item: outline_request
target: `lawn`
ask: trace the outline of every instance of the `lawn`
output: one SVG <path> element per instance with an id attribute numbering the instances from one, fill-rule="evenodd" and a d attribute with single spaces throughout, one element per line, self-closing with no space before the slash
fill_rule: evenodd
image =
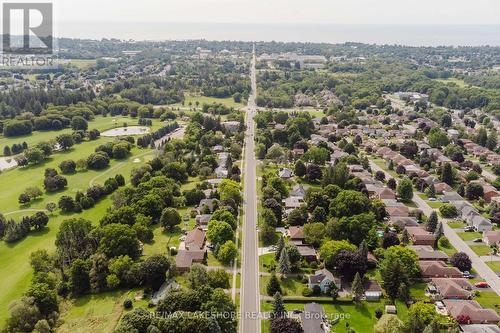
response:
<path id="1" fill-rule="evenodd" d="M 461 222 L 447 222 L 447 224 L 450 228 L 457 229 L 463 228 L 467 225 L 465 223 Z"/>
<path id="2" fill-rule="evenodd" d="M 448 240 L 447 244 L 443 245 L 443 236 L 438 243 L 437 245 L 437 249 L 442 251 L 446 253 L 450 257 L 457 252 L 457 251 L 449 241 Z"/>
<path id="3" fill-rule="evenodd" d="M 127 291 L 121 291 L 121 290 L 83 296 L 72 302 L 63 303 L 61 317 L 63 324 L 58 328 L 57 332 L 83 332 L 112 332 L 119 321 L 123 313 L 127 311 L 123 309 L 123 301 L 128 298 L 132 300 L 135 307 L 139 306 L 143 307 L 147 305 L 146 300 L 135 300 L 134 298 L 143 293 L 138 289 Z"/>
<path id="4" fill-rule="evenodd" d="M 485 245 L 471 245 L 470 248 L 479 256 L 485 256 L 490 254 L 491 253 L 491 249 L 489 246 Z"/>
<path id="5" fill-rule="evenodd" d="M 285 279 L 279 278 L 281 283 L 282 293 L 283 296 L 301 296 L 303 289 L 307 287 L 307 285 L 302 283 L 298 277 L 289 277 Z M 267 295 L 266 287 L 269 280 L 270 280 L 271 276 L 260 276 L 260 291 L 261 295 Z"/>
<path id="6" fill-rule="evenodd" d="M 471 241 L 478 238 L 482 238 L 482 233 L 478 232 L 458 232 L 457 234 L 462 240 L 467 241 Z"/>
<path id="7" fill-rule="evenodd" d="M 471 86 L 467 84 L 463 80 L 451 77 L 452 78 L 444 79 L 433 79 L 436 81 L 445 84 L 455 84 L 459 87 L 462 87 Z"/>
<path id="8" fill-rule="evenodd" d="M 6 138 L 0 135 L 0 155 L 3 155 L 3 147 L 26 142 L 29 147 L 36 145 L 37 143 L 52 140 L 62 134 L 69 134 L 74 131 L 70 128 L 66 128 L 59 131 L 35 131 L 30 135 L 11 137 Z M 106 130 L 122 126 L 125 122 L 129 125 L 136 125 L 138 121 L 137 118 L 125 117 L 124 116 L 108 117 L 96 116 L 94 120 L 89 122 L 89 129 L 97 129 L 102 132 Z M 153 123 L 152 130 L 158 129 L 162 126 L 162 122 L 156 119 L 153 119 Z"/>
<path id="9" fill-rule="evenodd" d="M 490 261 L 485 263 L 488 265 L 494 272 L 500 272 L 500 261 Z"/>
<path id="10" fill-rule="evenodd" d="M 315 301 L 322 305 L 329 320 L 340 318 L 339 322 L 331 328 L 337 333 L 347 333 L 349 328 L 353 329 L 356 332 L 373 332 L 373 327 L 377 320 L 375 316 L 375 310 L 378 309 L 384 310 L 385 302 L 363 302 L 357 305 L 351 301 L 346 301 L 338 300 L 334 302 L 332 301 Z M 285 307 L 288 311 L 304 309 L 304 304 L 312 301 L 291 301 L 285 300 Z M 398 315 L 402 321 L 406 320 L 408 311 L 405 305 L 398 301 L 396 304 Z M 271 303 L 266 301 L 267 302 L 262 302 L 262 311 L 271 311 Z M 263 323 L 263 333 L 265 327 L 269 327 Z M 349 326 L 345 327 L 348 322 Z"/>
<path id="11" fill-rule="evenodd" d="M 478 296 L 476 296 L 475 300 L 482 306 L 486 308 L 490 308 L 495 310 L 499 315 L 500 313 L 500 297 L 493 291 L 481 291 Z"/>
<path id="12" fill-rule="evenodd" d="M 276 265 L 275 256 L 275 254 L 274 253 L 271 253 L 267 254 L 259 256 L 259 270 L 262 272 L 266 272 L 270 271 L 267 269 L 271 266 L 272 266 Z"/>

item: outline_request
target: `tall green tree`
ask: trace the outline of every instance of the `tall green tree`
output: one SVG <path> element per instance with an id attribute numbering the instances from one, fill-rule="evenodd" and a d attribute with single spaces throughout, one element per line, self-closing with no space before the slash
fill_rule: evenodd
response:
<path id="1" fill-rule="evenodd" d="M 357 272 L 352 283 L 351 289 L 355 301 L 358 302 L 363 298 L 365 292 L 363 284 L 363 281 L 359 273 L 360 272 Z"/>

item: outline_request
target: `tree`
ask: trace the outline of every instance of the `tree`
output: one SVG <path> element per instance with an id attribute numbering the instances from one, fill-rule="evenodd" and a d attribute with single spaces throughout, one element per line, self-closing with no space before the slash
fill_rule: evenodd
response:
<path id="1" fill-rule="evenodd" d="M 161 255 L 152 255 L 145 260 L 141 265 L 141 269 L 145 284 L 151 287 L 155 291 L 159 289 L 161 285 L 165 282 L 166 278 L 166 273 L 170 267 L 170 262 L 165 256 Z"/>
<path id="2" fill-rule="evenodd" d="M 431 232 L 433 233 L 436 229 L 438 222 L 438 217 L 436 212 L 434 211 L 432 211 L 427 222 L 427 231 Z"/>
<path id="3" fill-rule="evenodd" d="M 354 300 L 357 302 L 361 301 L 361 300 L 365 293 L 362 279 L 359 273 L 360 272 L 356 273 L 356 274 L 352 283 L 351 289 L 352 291 Z"/>
<path id="4" fill-rule="evenodd" d="M 81 130 L 86 131 L 88 128 L 88 122 L 83 117 L 79 116 L 74 116 L 71 121 L 71 128 L 75 131 Z"/>
<path id="5" fill-rule="evenodd" d="M 438 148 L 449 144 L 449 139 L 447 135 L 444 131 L 437 127 L 430 129 L 428 136 L 429 145 L 434 148 Z"/>
<path id="6" fill-rule="evenodd" d="M 196 263 L 192 265 L 190 270 L 187 276 L 187 279 L 189 283 L 189 287 L 193 289 L 194 290 L 200 288 L 204 286 L 208 283 L 208 279 L 207 270 L 205 266 L 201 264 L 197 263 Z"/>
<path id="7" fill-rule="evenodd" d="M 323 186 L 331 184 L 337 185 L 341 188 L 345 188 L 346 184 L 349 179 L 350 174 L 346 164 L 342 162 L 339 162 L 332 167 L 328 167 L 323 180 Z"/>
<path id="8" fill-rule="evenodd" d="M 481 184 L 477 183 L 468 183 L 465 189 L 465 195 L 467 199 L 472 200 L 476 200 L 484 196 L 484 190 Z"/>
<path id="9" fill-rule="evenodd" d="M 77 296 L 87 293 L 90 289 L 90 283 L 89 272 L 90 268 L 88 262 L 81 259 L 77 259 L 71 264 L 70 273 L 70 287 L 73 294 Z"/>
<path id="10" fill-rule="evenodd" d="M 291 269 L 290 264 L 290 260 L 288 254 L 287 248 L 285 246 L 281 251 L 278 264 L 278 271 L 284 276 L 285 276 L 290 273 Z"/>
<path id="11" fill-rule="evenodd" d="M 23 205 L 29 203 L 31 199 L 26 193 L 21 193 L 18 198 L 18 200 L 19 204 Z"/>
<path id="12" fill-rule="evenodd" d="M 271 296 L 275 295 L 278 292 L 282 293 L 281 292 L 281 288 L 280 283 L 276 275 L 273 273 L 271 276 L 271 277 L 266 286 L 266 290 L 268 295 Z"/>
<path id="13" fill-rule="evenodd" d="M 400 243 L 399 239 L 396 233 L 392 232 L 385 232 L 384 235 L 382 245 L 382 247 L 386 249 L 392 246 L 399 245 Z"/>
<path id="14" fill-rule="evenodd" d="M 225 243 L 228 241 L 233 239 L 234 235 L 234 230 L 227 222 L 221 221 L 210 220 L 208 223 L 207 237 L 210 242 L 215 245 L 219 244 L 220 245 Z"/>
<path id="15" fill-rule="evenodd" d="M 72 147 L 75 143 L 72 135 L 70 134 L 62 134 L 58 136 L 57 135 L 56 140 L 57 142 L 61 148 L 61 149 L 66 150 Z"/>
<path id="16" fill-rule="evenodd" d="M 223 289 L 218 288 L 214 290 L 211 294 L 210 299 L 201 306 L 201 310 L 215 315 L 216 319 L 216 323 L 220 328 L 220 332 L 237 332 L 236 306 L 232 301 L 229 295 L 227 295 Z M 213 328 L 209 331 L 215 331 Z"/>
<path id="17" fill-rule="evenodd" d="M 99 250 L 103 252 L 108 258 L 116 257 L 122 255 L 127 255 L 134 259 L 138 257 L 140 253 L 140 246 L 139 241 L 135 232 L 130 226 L 121 224 L 110 224 L 101 228 L 100 232 L 101 236 L 99 244 Z"/>
<path id="18" fill-rule="evenodd" d="M 215 269 L 217 270 L 213 270 L 207 271 L 207 279 L 208 285 L 212 288 L 216 288 L 229 289 L 230 287 L 230 275 L 223 269 Z"/>
<path id="19" fill-rule="evenodd" d="M 20 299 L 13 301 L 9 306 L 9 311 L 10 315 L 7 321 L 7 332 L 31 332 L 34 328 L 36 324 L 42 317 L 41 313 L 37 306 L 33 297 L 27 297 L 25 296 Z"/>
<path id="20" fill-rule="evenodd" d="M 458 214 L 457 208 L 453 205 L 448 203 L 444 203 L 439 209 L 439 211 L 442 217 L 447 218 L 453 218 L 457 216 Z"/>
<path id="21" fill-rule="evenodd" d="M 272 311 L 271 316 L 273 318 L 279 317 L 283 317 L 286 313 L 286 311 L 284 305 L 282 296 L 281 296 L 280 292 L 276 292 L 273 297 Z"/>
<path id="22" fill-rule="evenodd" d="M 326 294 L 331 297 L 334 301 L 338 298 L 339 294 L 339 289 L 337 285 L 332 281 L 329 283 L 328 284 L 326 290 Z"/>
<path id="23" fill-rule="evenodd" d="M 87 166 L 89 169 L 96 170 L 101 170 L 107 167 L 109 167 L 108 166 L 110 162 L 109 158 L 107 154 L 103 152 L 98 152 L 90 155 L 87 159 Z"/>
<path id="24" fill-rule="evenodd" d="M 81 258 L 86 259 L 90 254 L 94 252 L 94 243 L 91 239 L 90 234 L 93 229 L 92 223 L 87 220 L 79 218 L 70 219 L 64 220 L 61 224 L 57 234 L 55 244 L 57 248 L 57 252 L 61 257 L 65 263 L 70 263 L 75 259 Z"/>
<path id="25" fill-rule="evenodd" d="M 275 260 L 279 260 L 282 251 L 285 246 L 284 236 L 280 236 L 277 243 L 275 255 Z"/>
<path id="26" fill-rule="evenodd" d="M 324 262 L 326 267 L 331 268 L 335 266 L 334 264 L 335 258 L 341 250 L 354 251 L 356 250 L 356 246 L 352 244 L 345 240 L 341 240 L 337 241 L 332 239 L 331 241 L 327 241 L 321 246 L 320 251 L 320 259 Z"/>
<path id="27" fill-rule="evenodd" d="M 438 314 L 435 310 L 434 304 L 432 304 L 421 302 L 416 302 L 410 306 L 408 313 L 408 320 L 406 324 L 406 328 L 409 333 L 419 333 L 423 332 L 426 327 L 433 321 L 438 319 Z"/>
<path id="28" fill-rule="evenodd" d="M 219 184 L 218 191 L 220 196 L 220 200 L 223 201 L 230 200 L 228 199 L 233 199 L 236 204 L 240 205 L 242 201 L 242 196 L 239 183 L 229 179 L 225 179 Z"/>
<path id="29" fill-rule="evenodd" d="M 320 246 L 325 236 L 326 228 L 325 230 L 325 225 L 322 223 L 318 222 L 316 223 L 312 223 L 304 225 L 304 236 L 306 243 L 312 245 L 316 247 Z"/>
<path id="30" fill-rule="evenodd" d="M 58 312 L 59 310 L 58 302 L 56 292 L 52 289 L 45 283 L 33 283 L 30 287 L 26 293 L 26 297 L 32 297 L 41 314 L 45 317 L 54 312 Z"/>
<path id="31" fill-rule="evenodd" d="M 271 319 L 270 328 L 270 333 L 302 333 L 304 332 L 300 323 L 300 322 L 294 319 L 286 317 L 278 317 Z"/>
<path id="32" fill-rule="evenodd" d="M 173 230 L 175 226 L 179 225 L 181 222 L 181 217 L 178 211 L 174 208 L 165 208 L 162 212 L 160 220 L 160 224 L 166 229 L 171 231 Z"/>
<path id="33" fill-rule="evenodd" d="M 398 315 L 388 314 L 384 314 L 377 322 L 375 325 L 374 330 L 375 333 L 399 333 L 404 331 L 404 323 L 396 316 Z"/>
<path id="34" fill-rule="evenodd" d="M 11 148 L 9 146 L 5 146 L 3 150 L 4 157 L 5 156 L 11 156 L 12 154 Z"/>
<path id="35" fill-rule="evenodd" d="M 290 226 L 304 225 L 307 222 L 308 216 L 307 208 L 303 205 L 303 206 L 294 209 L 288 214 L 287 221 Z"/>
<path id="36" fill-rule="evenodd" d="M 60 169 L 63 174 L 71 174 L 75 172 L 76 170 L 76 163 L 72 160 L 65 160 L 60 163 L 59 166 Z"/>
<path id="37" fill-rule="evenodd" d="M 301 177 L 305 176 L 306 172 L 306 167 L 304 163 L 300 160 L 298 160 L 295 165 L 294 172 L 296 176 Z"/>
<path id="38" fill-rule="evenodd" d="M 349 190 L 344 190 L 337 195 L 331 202 L 330 207 L 329 205 L 330 214 L 335 217 L 347 217 L 360 214 L 367 212 L 371 210 L 371 204 L 369 199 L 364 195 L 360 192 Z"/>
<path id="39" fill-rule="evenodd" d="M 395 190 L 397 186 L 396 180 L 394 178 L 390 178 L 387 182 L 388 189 L 389 188 L 393 190 Z"/>
<path id="40" fill-rule="evenodd" d="M 403 270 L 401 261 L 397 258 L 390 258 L 392 259 L 384 260 L 381 264 L 380 269 L 382 280 L 382 284 L 389 298 L 392 300 L 396 299 L 399 293 L 399 289 L 402 283 L 406 283 L 408 281 L 408 277 Z"/>
<path id="41" fill-rule="evenodd" d="M 315 181 L 321 178 L 322 176 L 322 172 L 321 167 L 315 164 L 310 163 L 310 164 L 307 165 L 306 170 L 306 178 L 310 181 Z"/>
<path id="42" fill-rule="evenodd" d="M 345 239 L 358 246 L 366 237 L 368 233 L 373 227 L 377 225 L 377 222 L 374 214 L 370 212 L 371 213 L 365 213 L 348 217 L 344 217 L 339 220 L 332 220 L 327 223 L 326 234 L 330 236 L 333 239 Z"/>
<path id="43" fill-rule="evenodd" d="M 42 150 L 38 148 L 30 148 L 24 152 L 24 155 L 28 161 L 28 163 L 34 164 L 38 164 L 44 161 L 45 157 L 45 156 Z"/>
<path id="44" fill-rule="evenodd" d="M 107 282 L 106 278 L 109 274 L 108 265 L 108 260 L 104 254 L 100 253 L 95 253 L 91 258 L 91 266 L 89 274 L 91 289 L 94 292 L 101 292 L 107 288 Z"/>
<path id="45" fill-rule="evenodd" d="M 30 217 L 30 223 L 33 228 L 37 230 L 39 230 L 46 226 L 48 224 L 49 218 L 44 212 L 40 211 L 39 211 L 34 214 L 34 215 Z"/>
<path id="46" fill-rule="evenodd" d="M 408 245 L 410 243 L 410 239 L 409 234 L 407 230 L 408 229 L 404 229 L 402 233 L 402 237 L 401 242 L 403 245 Z"/>
<path id="47" fill-rule="evenodd" d="M 461 271 L 463 272 L 466 271 L 470 271 L 472 267 L 472 265 L 471 261 L 469 257 L 466 253 L 462 252 L 454 253 L 450 260 L 450 263 Z"/>
<path id="48" fill-rule="evenodd" d="M 404 178 L 399 184 L 397 188 L 397 194 L 400 200 L 404 202 L 409 202 L 412 200 L 413 196 L 413 186 L 411 180 L 408 178 Z"/>
<path id="49" fill-rule="evenodd" d="M 224 243 L 219 249 L 217 253 L 217 258 L 222 264 L 227 265 L 231 264 L 233 261 L 237 256 L 237 251 L 238 253 L 236 246 L 233 242 L 234 241 L 230 240 Z"/>
<path id="50" fill-rule="evenodd" d="M 67 213 L 72 212 L 75 208 L 75 203 L 73 198 L 69 196 L 61 196 L 58 203 L 58 207 L 60 208 L 62 212 Z"/>
<path id="51" fill-rule="evenodd" d="M 454 178 L 453 169 L 450 163 L 449 164 L 448 162 L 444 164 L 441 174 L 441 179 L 442 181 L 450 186 L 453 186 L 454 184 Z"/>

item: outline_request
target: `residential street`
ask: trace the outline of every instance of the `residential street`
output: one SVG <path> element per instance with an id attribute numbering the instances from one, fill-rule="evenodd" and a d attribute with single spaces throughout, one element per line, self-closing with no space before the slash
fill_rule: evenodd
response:
<path id="1" fill-rule="evenodd" d="M 443 232 L 450 242 L 457 250 L 457 251 L 466 253 L 472 261 L 472 266 L 483 279 L 489 284 L 490 288 L 500 295 L 500 277 L 488 267 L 482 259 L 460 238 L 452 228 L 446 223 L 447 219 L 439 219 L 444 222 L 443 225 Z M 412 200 L 417 204 L 418 208 L 426 215 L 429 216 L 433 210 L 426 202 L 415 193 Z M 373 171 L 383 171 L 386 175 L 386 177 L 393 178 L 392 176 L 376 164 L 370 160 L 370 165 Z"/>
<path id="2" fill-rule="evenodd" d="M 255 51 L 252 60 L 251 75 L 252 93 L 249 98 L 246 117 L 246 121 L 247 129 L 245 143 L 245 151 L 246 149 L 244 172 L 244 215 L 242 253 L 242 273 L 240 307 L 241 314 L 240 321 L 240 332 L 245 333 L 255 333 L 261 331 L 259 318 L 260 310 L 259 275 L 258 250 L 257 213 L 257 207 L 256 200 L 257 196 L 256 187 L 256 161 L 254 149 L 254 123 L 253 119 L 255 112 L 256 83 L 255 68 Z"/>

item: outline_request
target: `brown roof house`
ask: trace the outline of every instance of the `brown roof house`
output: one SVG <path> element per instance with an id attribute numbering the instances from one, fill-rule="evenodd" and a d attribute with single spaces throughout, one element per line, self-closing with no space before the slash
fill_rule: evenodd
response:
<path id="1" fill-rule="evenodd" d="M 317 252 L 313 247 L 305 245 L 301 246 L 297 246 L 297 248 L 302 258 L 309 262 L 317 261 L 318 260 L 318 256 Z"/>
<path id="2" fill-rule="evenodd" d="M 457 268 L 448 266 L 442 261 L 419 261 L 419 265 L 421 270 L 421 276 L 424 278 L 462 278 L 463 276 L 461 272 Z"/>
<path id="3" fill-rule="evenodd" d="M 447 254 L 441 251 L 437 251 L 432 248 L 432 246 L 424 245 L 414 245 L 410 247 L 416 252 L 419 259 L 420 260 L 430 261 L 437 260 L 447 262 L 449 258 Z"/>
<path id="4" fill-rule="evenodd" d="M 206 254 L 206 250 L 198 250 L 180 250 L 179 251 L 176 257 L 176 267 L 180 273 L 189 272 L 190 268 L 193 263 L 203 263 Z"/>
<path id="5" fill-rule="evenodd" d="M 199 250 L 203 249 L 205 244 L 205 231 L 204 231 L 200 228 L 195 228 L 187 233 L 186 238 L 184 242 L 185 244 L 185 248 L 188 250 L 194 249 Z"/>
<path id="6" fill-rule="evenodd" d="M 288 234 L 290 238 L 290 240 L 297 241 L 304 241 L 304 234 L 303 227 L 301 226 L 290 226 L 288 230 Z"/>
<path id="7" fill-rule="evenodd" d="M 475 324 L 481 324 L 496 323 L 500 320 L 500 316 L 492 309 L 485 309 L 480 306 L 476 301 L 470 300 L 445 300 L 443 301 L 450 316 L 462 323 Z M 467 322 L 463 322 L 466 318 Z"/>
<path id="8" fill-rule="evenodd" d="M 488 246 L 496 245 L 500 244 L 500 231 L 487 231 L 483 233 L 483 240 Z"/>
<path id="9" fill-rule="evenodd" d="M 435 292 L 443 299 L 470 299 L 472 296 L 471 289 L 472 291 L 472 286 L 466 279 L 462 278 L 432 278 L 429 286 L 435 286 Z M 431 288 L 428 289 L 431 290 Z"/>
<path id="10" fill-rule="evenodd" d="M 420 227 L 406 227 L 406 231 L 407 230 L 413 245 L 423 245 L 434 246 L 436 241 L 436 237 L 432 234 L 428 232 L 424 229 Z"/>

